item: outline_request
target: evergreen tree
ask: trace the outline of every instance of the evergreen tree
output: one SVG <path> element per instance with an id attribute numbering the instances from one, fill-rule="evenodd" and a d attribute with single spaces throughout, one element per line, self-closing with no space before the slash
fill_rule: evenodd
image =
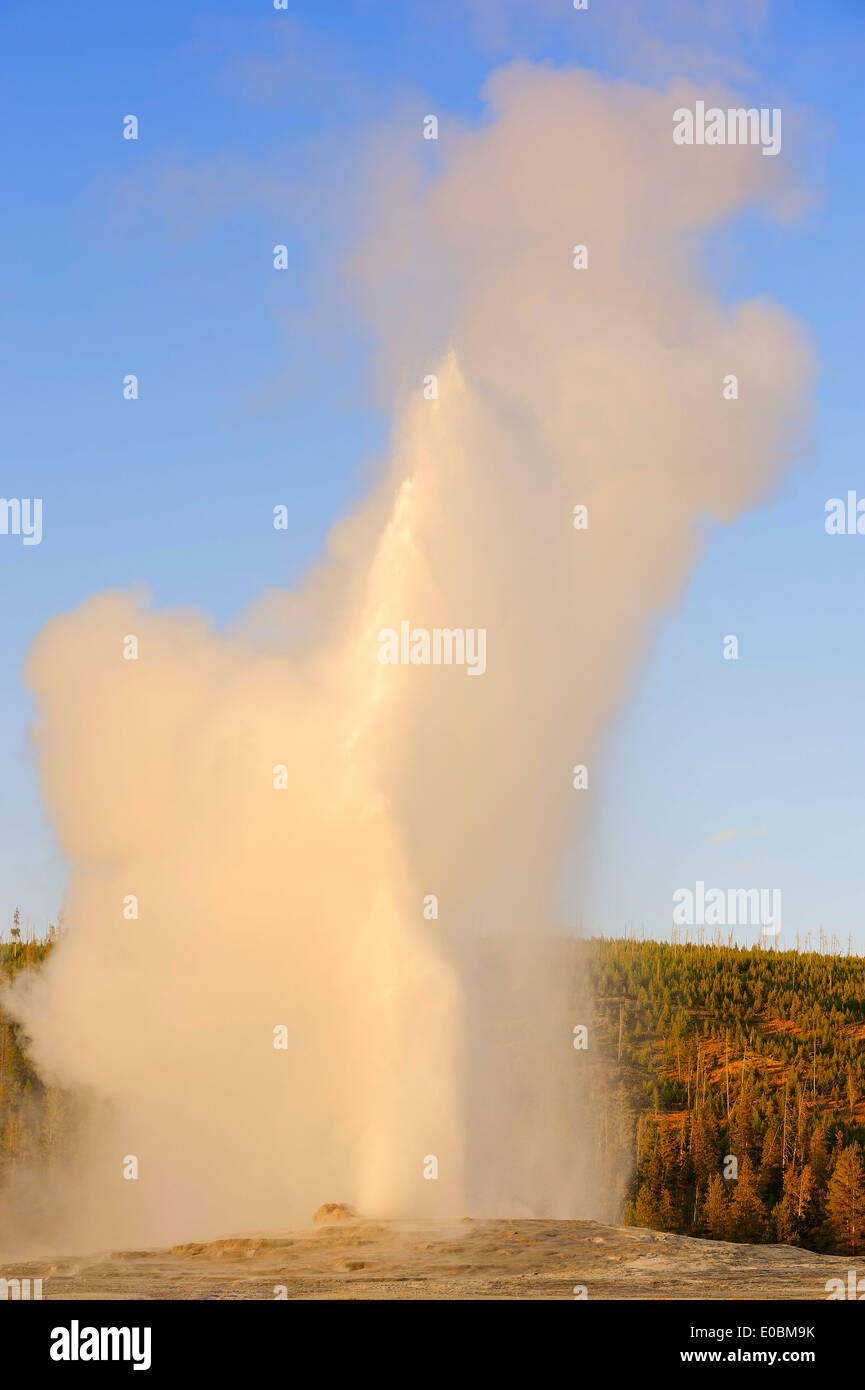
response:
<path id="1" fill-rule="evenodd" d="M 729 1223 L 729 1206 L 725 1183 L 718 1174 L 714 1172 L 709 1179 L 708 1187 L 702 1211 L 702 1230 L 704 1235 L 711 1239 L 723 1240 L 727 1238 Z"/>
<path id="2" fill-rule="evenodd" d="M 739 1167 L 739 1173 L 731 1206 L 730 1219 L 730 1231 L 732 1240 L 747 1242 L 760 1242 L 768 1237 L 768 1221 L 764 1205 L 757 1192 L 756 1181 L 750 1160 L 746 1154 Z"/>
<path id="3" fill-rule="evenodd" d="M 860 1252 L 865 1242 L 865 1175 L 862 1168 L 861 1151 L 858 1145 L 852 1145 L 841 1150 L 828 1185 L 827 1202 L 828 1219 L 838 1247 L 841 1252 L 855 1256 Z"/>

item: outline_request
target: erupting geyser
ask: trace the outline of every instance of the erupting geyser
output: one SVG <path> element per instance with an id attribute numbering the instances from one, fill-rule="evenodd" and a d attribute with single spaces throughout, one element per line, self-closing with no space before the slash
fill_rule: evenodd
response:
<path id="1" fill-rule="evenodd" d="M 368 229 L 350 267 L 396 405 L 391 462 L 358 511 L 334 528 L 327 558 L 298 593 L 266 596 L 231 636 L 191 612 L 152 612 L 136 598 L 108 593 L 48 623 L 30 659 L 40 775 L 47 807 L 71 866 L 66 935 L 44 973 L 14 998 L 40 1071 L 92 1098 L 91 1135 L 51 1206 L 52 1244 L 158 1243 L 301 1221 L 333 1196 L 370 1215 L 600 1215 L 604 1176 L 594 1170 L 576 1089 L 581 1061 L 570 1042 L 585 1006 L 558 961 L 551 898 L 564 847 L 578 835 L 587 798 L 572 787 L 573 765 L 588 766 L 645 648 L 653 620 L 677 598 L 696 559 L 703 520 L 728 521 L 766 495 L 787 464 L 805 418 L 811 362 L 796 325 L 765 302 L 722 307 L 699 268 L 698 237 L 749 203 L 783 190 L 785 163 L 748 147 L 688 148 L 671 141 L 671 111 L 696 99 L 686 84 L 666 94 L 571 72 L 513 65 L 488 83 L 489 120 L 441 143 L 441 169 L 424 180 L 408 167 L 416 131 L 379 136 L 369 178 Z M 416 629 L 485 632 L 484 670 L 472 678 L 456 664 L 381 662 L 379 633 L 409 620 Z M 735 372 L 740 397 L 724 399 L 722 382 Z M 137 1156 L 138 1180 L 122 1176 L 128 1155 Z M 137 637 L 138 659 L 123 659 L 128 636 Z"/>

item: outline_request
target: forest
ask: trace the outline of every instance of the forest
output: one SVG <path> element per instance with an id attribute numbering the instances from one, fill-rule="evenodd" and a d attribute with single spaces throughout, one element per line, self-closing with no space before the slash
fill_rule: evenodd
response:
<path id="1" fill-rule="evenodd" d="M 633 1146 L 622 1219 L 627 1224 L 729 1241 L 793 1244 L 829 1253 L 859 1254 L 865 1244 L 865 1057 L 865 961 L 852 955 L 597 938 L 588 944 L 595 995 L 596 1026 L 609 1070 L 615 1074 L 616 1116 Z"/>

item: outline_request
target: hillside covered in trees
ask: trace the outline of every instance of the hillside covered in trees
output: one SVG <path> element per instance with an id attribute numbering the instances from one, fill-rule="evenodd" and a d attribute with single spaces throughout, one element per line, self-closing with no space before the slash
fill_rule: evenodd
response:
<path id="1" fill-rule="evenodd" d="M 858 1254 L 865 1248 L 865 961 L 855 956 L 597 939 L 588 944 L 595 990 L 596 1026 L 609 1069 L 615 1072 L 618 1113 L 633 1141 L 633 1171 L 622 1216 L 626 1223 L 730 1241 L 788 1243 L 828 1252 Z"/>

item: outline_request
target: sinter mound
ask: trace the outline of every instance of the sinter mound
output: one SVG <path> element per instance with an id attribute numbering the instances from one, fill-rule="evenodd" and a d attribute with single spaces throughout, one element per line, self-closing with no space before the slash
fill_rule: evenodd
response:
<path id="1" fill-rule="evenodd" d="M 312 1218 L 314 1224 L 322 1224 L 349 1221 L 357 1218 L 357 1211 L 349 1204 L 339 1203 L 325 1203 L 316 1210 Z"/>

